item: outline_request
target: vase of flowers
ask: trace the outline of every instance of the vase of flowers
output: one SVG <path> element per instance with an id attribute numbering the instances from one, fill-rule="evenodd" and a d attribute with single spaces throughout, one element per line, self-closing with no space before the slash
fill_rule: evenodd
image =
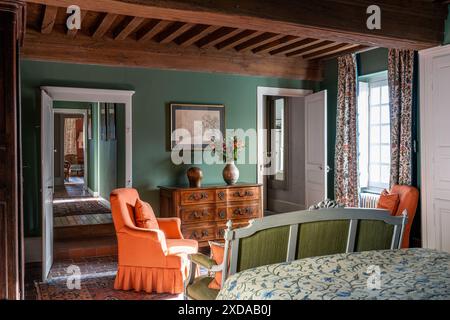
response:
<path id="1" fill-rule="evenodd" d="M 220 149 L 219 151 L 214 142 L 212 148 L 213 152 L 219 152 L 222 154 L 223 160 L 226 164 L 223 170 L 223 178 L 225 182 L 229 185 L 233 185 L 238 181 L 239 175 L 239 170 L 235 163 L 238 159 L 239 152 L 244 148 L 244 144 L 238 140 L 237 136 L 235 136 L 228 141 L 225 141 L 222 145 L 221 151 Z"/>

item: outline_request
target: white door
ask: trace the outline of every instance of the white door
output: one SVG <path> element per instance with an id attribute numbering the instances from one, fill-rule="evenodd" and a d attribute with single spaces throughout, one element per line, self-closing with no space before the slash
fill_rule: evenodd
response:
<path id="1" fill-rule="evenodd" d="M 53 132 L 54 128 L 53 115 L 53 100 L 45 91 L 41 90 L 41 160 L 42 182 L 41 188 L 42 198 L 42 277 L 44 282 L 46 280 L 53 262 L 53 156 Z"/>
<path id="2" fill-rule="evenodd" d="M 306 139 L 305 146 L 305 198 L 306 208 L 323 200 L 327 197 L 327 132 L 326 128 L 327 114 L 327 93 L 326 90 L 305 97 L 305 135 Z"/>
<path id="3" fill-rule="evenodd" d="M 421 61 L 421 98 L 421 110 L 422 124 L 421 129 L 422 153 L 422 176 L 423 184 L 422 192 L 423 246 L 434 249 L 450 252 L 450 124 L 450 92 L 449 88 L 450 78 L 450 46 L 438 49 L 436 53 L 432 50 L 432 55 Z"/>

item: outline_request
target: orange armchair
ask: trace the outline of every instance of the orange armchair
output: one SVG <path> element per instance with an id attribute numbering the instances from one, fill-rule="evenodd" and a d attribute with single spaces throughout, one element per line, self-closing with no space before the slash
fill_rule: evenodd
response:
<path id="1" fill-rule="evenodd" d="M 394 185 L 390 191 L 390 193 L 399 195 L 399 200 L 400 200 L 397 211 L 395 215 L 397 216 L 402 214 L 406 208 L 407 211 L 408 220 L 404 230 L 402 244 L 401 248 L 409 248 L 410 231 L 417 208 L 419 197 L 419 191 L 415 187 L 403 185 Z"/>
<path id="2" fill-rule="evenodd" d="M 199 244 L 194 240 L 183 239 L 180 227 L 180 218 L 157 218 L 159 229 L 147 229 L 136 227 L 134 217 L 134 208 L 136 201 L 139 197 L 138 192 L 134 189 L 126 188 L 112 190 L 110 198 L 113 220 L 118 242 L 118 269 L 115 281 L 114 288 L 121 290 L 130 290 L 174 294 L 184 292 L 184 283 L 189 273 L 189 263 L 186 255 L 197 253 Z"/>

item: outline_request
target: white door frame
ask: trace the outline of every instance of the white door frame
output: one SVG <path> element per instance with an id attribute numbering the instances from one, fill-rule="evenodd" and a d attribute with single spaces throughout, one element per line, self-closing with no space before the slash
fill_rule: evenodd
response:
<path id="1" fill-rule="evenodd" d="M 125 184 L 126 187 L 132 187 L 132 97 L 135 91 L 121 90 L 91 89 L 84 88 L 58 87 L 43 86 L 39 89 L 44 93 L 50 96 L 53 101 L 73 101 L 97 103 L 103 102 L 108 103 L 123 103 L 125 106 Z M 52 237 L 53 233 L 49 235 L 42 229 L 42 241 L 43 245 L 42 252 L 46 251 L 46 241 L 47 237 Z M 46 132 L 47 128 L 42 125 L 41 128 L 41 139 L 47 138 L 53 141 L 54 131 L 51 132 L 52 137 L 46 137 L 44 133 Z M 43 214 L 42 217 L 42 225 L 44 226 L 48 223 L 53 223 L 46 221 L 47 217 Z M 44 152 L 41 152 L 41 164 L 44 158 Z M 47 275 L 43 274 L 43 279 L 45 282 Z M 42 197 L 42 208 L 44 205 L 44 197 Z M 52 107 L 51 111 L 53 116 L 54 111 Z M 54 157 L 53 153 L 50 157 Z"/>
<path id="2" fill-rule="evenodd" d="M 274 87 L 268 87 L 258 86 L 257 89 L 257 166 L 256 170 L 257 176 L 257 183 L 263 185 L 263 191 L 261 197 L 261 205 L 263 209 L 265 209 L 266 197 L 266 192 L 264 184 L 264 132 L 265 122 L 264 122 L 266 110 L 266 101 L 265 96 L 273 96 L 296 97 L 303 97 L 313 93 L 313 90 L 303 89 L 282 88 Z"/>
<path id="3" fill-rule="evenodd" d="M 432 130 L 432 121 L 428 107 L 432 105 L 433 89 L 432 85 L 433 75 L 433 60 L 440 56 L 450 56 L 450 45 L 446 45 L 419 51 L 419 70 L 420 92 L 420 138 L 421 144 L 420 148 L 421 160 L 421 205 L 422 247 L 429 248 L 437 248 L 434 229 L 434 207 L 433 196 L 434 192 L 433 187 L 433 176 L 430 175 L 428 168 L 431 168 L 433 164 L 433 153 L 431 144 L 428 142 L 434 137 L 430 137 Z"/>
<path id="4" fill-rule="evenodd" d="M 53 108 L 53 113 L 55 114 L 72 115 L 82 115 L 83 117 L 83 144 L 84 152 L 83 150 L 84 164 L 84 190 L 88 190 L 87 180 L 88 176 L 88 172 L 87 151 L 87 144 L 86 146 L 87 140 L 87 110 L 85 109 L 75 109 L 57 108 Z M 54 140 L 54 135 L 53 138 Z"/>
<path id="5" fill-rule="evenodd" d="M 42 86 L 40 89 L 46 91 L 49 96 L 55 101 L 70 101 L 106 103 L 123 103 L 125 106 L 125 182 L 125 187 L 132 187 L 132 97 L 136 91 L 126 90 L 96 89 L 84 88 L 64 87 Z"/>
<path id="6" fill-rule="evenodd" d="M 264 168 L 264 126 L 265 128 L 264 120 L 265 116 L 266 108 L 265 109 L 266 101 L 265 96 L 274 96 L 297 97 L 303 97 L 313 93 L 313 90 L 301 89 L 282 88 L 272 87 L 267 87 L 257 86 L 257 137 L 258 135 L 257 151 L 258 155 L 257 160 L 257 183 L 263 184 L 264 180 L 263 170 Z"/>

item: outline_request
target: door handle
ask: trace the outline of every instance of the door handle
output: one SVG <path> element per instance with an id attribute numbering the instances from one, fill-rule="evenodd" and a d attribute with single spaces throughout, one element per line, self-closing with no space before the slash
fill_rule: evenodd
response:
<path id="1" fill-rule="evenodd" d="M 47 186 L 47 189 L 53 189 L 53 186 Z"/>

